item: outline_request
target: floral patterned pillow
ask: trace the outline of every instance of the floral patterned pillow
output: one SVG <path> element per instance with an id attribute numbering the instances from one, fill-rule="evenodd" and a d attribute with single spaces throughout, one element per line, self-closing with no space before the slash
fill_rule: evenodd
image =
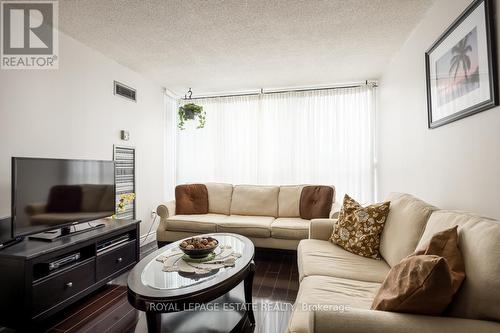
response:
<path id="1" fill-rule="evenodd" d="M 361 256 L 377 259 L 381 258 L 379 253 L 380 237 L 384 227 L 389 210 L 390 202 L 379 203 L 364 207 L 347 195 L 345 195 L 342 209 L 341 209 L 337 223 L 329 240 L 348 251 Z"/>

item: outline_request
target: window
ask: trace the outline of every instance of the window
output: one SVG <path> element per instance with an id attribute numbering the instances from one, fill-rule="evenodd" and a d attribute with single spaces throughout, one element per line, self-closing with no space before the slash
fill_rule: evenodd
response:
<path id="1" fill-rule="evenodd" d="M 236 184 L 323 184 L 334 185 L 337 190 L 337 200 L 341 201 L 345 192 L 362 202 L 373 201 L 374 183 L 374 133 L 375 87 L 363 87 L 255 95 L 250 96 L 197 99 L 196 103 L 203 106 L 207 116 L 206 126 L 202 129 L 196 129 L 197 121 L 186 123 L 186 129 L 181 131 L 170 126 L 170 130 L 175 132 L 175 155 L 176 167 L 175 178 L 176 184 L 194 182 L 224 182 Z M 177 109 L 170 106 L 170 124 L 177 115 Z"/>

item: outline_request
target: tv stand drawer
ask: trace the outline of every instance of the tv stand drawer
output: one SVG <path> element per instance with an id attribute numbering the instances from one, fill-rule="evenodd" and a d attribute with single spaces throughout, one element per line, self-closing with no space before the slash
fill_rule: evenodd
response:
<path id="1" fill-rule="evenodd" d="M 104 253 L 97 256 L 96 275 L 98 282 L 109 277 L 118 272 L 122 269 L 135 262 L 136 256 L 136 241 L 134 240 L 128 242 L 121 246 L 117 248 Z"/>
<path id="2" fill-rule="evenodd" d="M 95 283 L 95 260 L 92 259 L 65 272 L 33 285 L 33 316 L 41 313 L 75 295 L 89 287 Z"/>

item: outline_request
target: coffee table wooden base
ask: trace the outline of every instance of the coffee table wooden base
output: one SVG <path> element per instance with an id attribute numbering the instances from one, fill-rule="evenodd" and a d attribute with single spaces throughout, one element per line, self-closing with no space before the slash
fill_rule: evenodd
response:
<path id="1" fill-rule="evenodd" d="M 146 317 L 147 323 L 148 333 L 161 332 L 162 330 L 162 315 L 161 313 L 151 312 L 146 312 Z"/>
<path id="2" fill-rule="evenodd" d="M 252 294 L 253 286 L 253 280 L 256 268 L 254 262 L 252 261 L 250 265 L 250 269 L 248 275 L 245 277 L 244 282 L 244 290 L 246 307 L 249 320 L 252 325 L 255 325 L 255 318 L 253 310 Z"/>

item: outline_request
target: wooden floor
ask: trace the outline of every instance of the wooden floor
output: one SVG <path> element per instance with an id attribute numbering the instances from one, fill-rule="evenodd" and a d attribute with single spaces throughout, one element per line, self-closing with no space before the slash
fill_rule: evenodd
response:
<path id="1" fill-rule="evenodd" d="M 133 308 L 127 301 L 126 273 L 101 289 L 65 310 L 49 320 L 41 330 L 47 332 L 94 332 L 98 333 L 111 332 L 146 332 L 146 322 L 144 313 Z M 299 286 L 296 259 L 296 255 L 292 253 L 268 252 L 258 251 L 255 258 L 256 268 L 253 289 L 253 301 L 272 305 L 273 311 L 268 311 L 270 307 L 262 308 L 256 312 L 256 325 L 244 333 L 281 333 L 286 332 L 292 304 L 295 300 Z M 151 247 L 142 251 L 143 256 L 155 249 Z M 0 333 L 5 333 L 10 331 L 0 329 Z"/>

